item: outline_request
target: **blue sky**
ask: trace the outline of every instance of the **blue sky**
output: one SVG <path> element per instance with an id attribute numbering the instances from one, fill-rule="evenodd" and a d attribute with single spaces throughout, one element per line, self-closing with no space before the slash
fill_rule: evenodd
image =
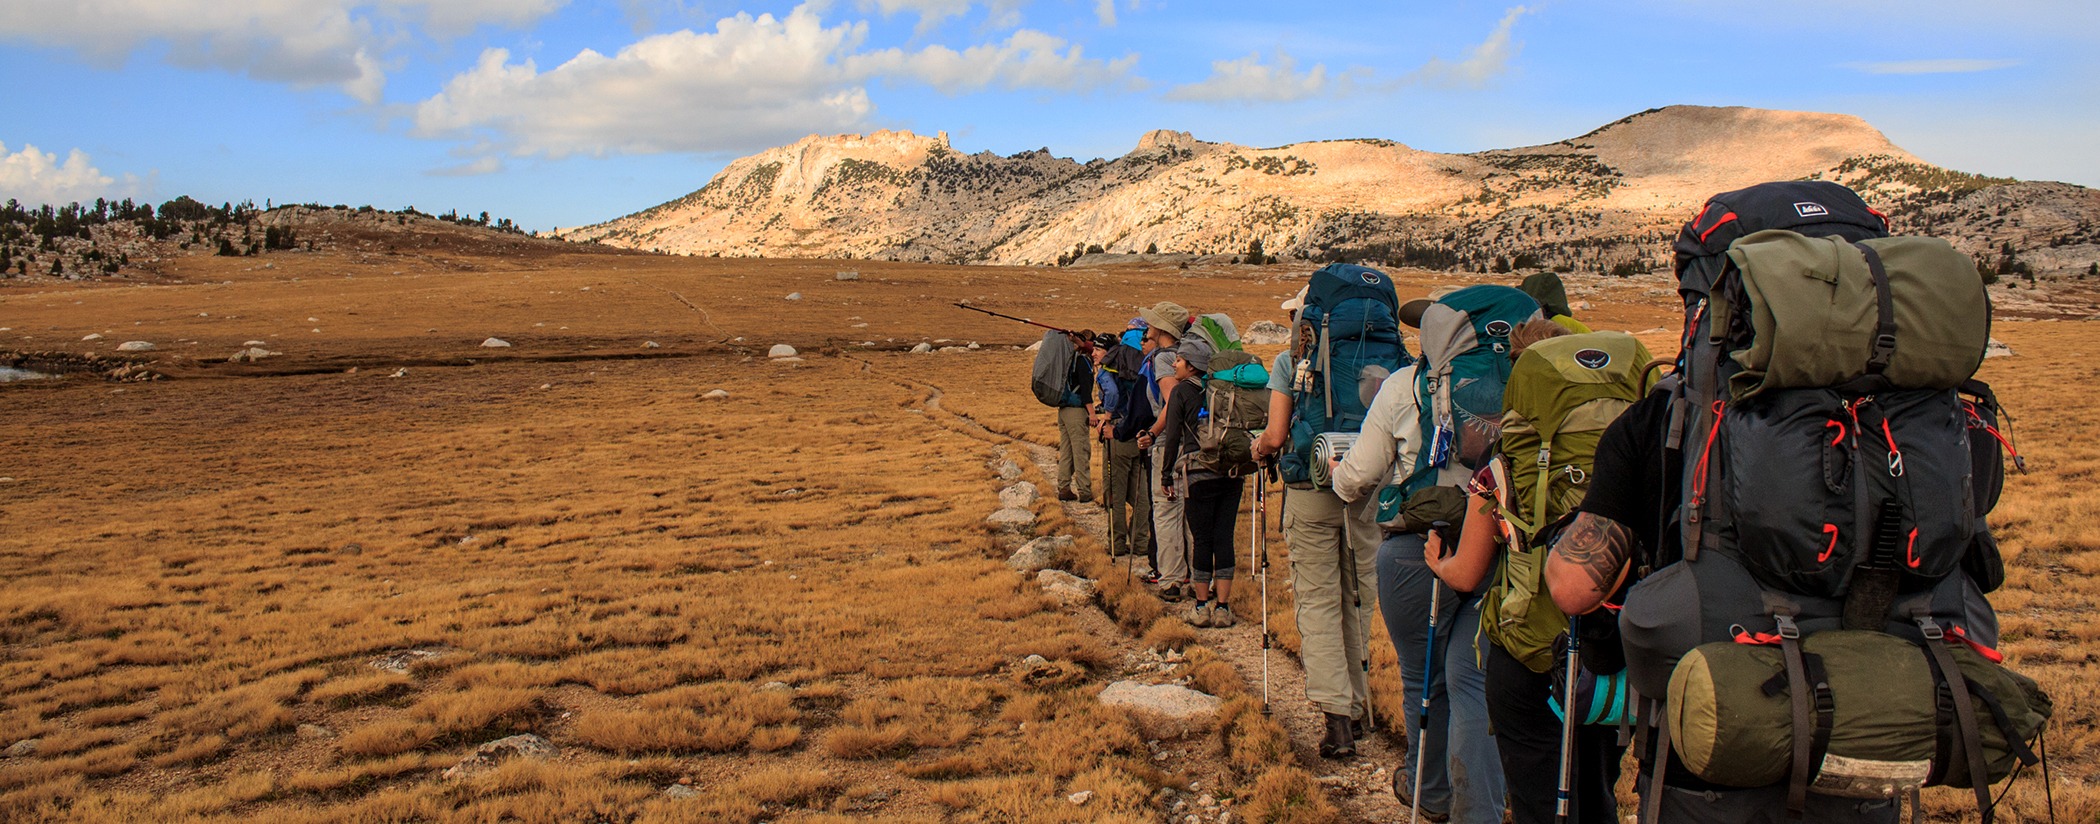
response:
<path id="1" fill-rule="evenodd" d="M 2100 4 L 2079 0 L 1987 4 L 1938 0 L 1525 2 L 1258 3 L 1173 0 L 834 0 L 799 4 L 625 0 L 11 0 L 0 6 L 0 72 L 11 79 L 0 112 L 0 195 L 28 202 L 190 196 L 213 202 L 245 199 L 489 212 L 537 229 L 606 220 L 695 190 L 731 159 L 811 133 L 947 130 L 958 150 L 1009 153 L 1041 147 L 1080 159 L 1124 154 L 1153 127 L 1251 145 L 1376 136 L 1435 151 L 1468 151 L 1557 141 L 1646 108 L 1680 103 L 1856 113 L 1924 160 L 1968 171 L 2100 186 Z"/>

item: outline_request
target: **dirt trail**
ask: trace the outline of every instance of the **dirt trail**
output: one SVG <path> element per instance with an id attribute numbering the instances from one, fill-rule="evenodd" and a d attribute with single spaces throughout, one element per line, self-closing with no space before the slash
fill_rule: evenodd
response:
<path id="1" fill-rule="evenodd" d="M 1410 810 L 1390 794 L 1390 769 L 1405 753 L 1404 743 L 1378 731 L 1359 743 L 1359 756 L 1342 762 L 1318 756 L 1318 743 L 1325 731 L 1322 715 L 1305 699 L 1303 671 L 1297 657 L 1279 648 L 1269 650 L 1267 688 L 1270 712 L 1288 732 L 1300 765 L 1317 777 L 1347 821 L 1372 822 L 1404 820 Z M 1249 615 L 1232 628 L 1198 630 L 1202 642 L 1225 657 L 1234 665 L 1252 693 L 1262 693 L 1264 660 L 1261 615 Z M 1046 478 L 1056 478 L 1055 449 L 992 431 L 963 412 L 941 407 L 943 393 L 938 385 L 894 376 L 887 377 L 930 392 L 924 407 L 982 435 L 1022 447 Z M 1101 505 L 1089 500 L 1062 502 L 1066 515 L 1093 535 L 1103 545 L 1107 545 L 1107 514 Z M 1290 587 L 1288 566 L 1272 563 L 1269 585 L 1273 590 Z M 1131 642 L 1096 608 L 1102 631 L 1115 639 L 1120 652 Z M 1251 548 L 1240 548 L 1250 556 L 1239 567 L 1254 573 L 1242 576 L 1243 586 L 1259 586 L 1259 572 L 1251 557 Z M 871 372 L 880 372 L 870 364 L 863 364 Z"/>

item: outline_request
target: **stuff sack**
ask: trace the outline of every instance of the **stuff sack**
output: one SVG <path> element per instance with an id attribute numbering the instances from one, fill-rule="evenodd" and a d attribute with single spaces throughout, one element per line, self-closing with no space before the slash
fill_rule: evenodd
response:
<path id="1" fill-rule="evenodd" d="M 1490 637 L 1535 673 L 1547 672 L 1554 666 L 1556 641 L 1568 631 L 1568 619 L 1555 604 L 1544 582 L 1545 558 L 1550 545 L 1549 528 L 1566 520 L 1586 495 L 1599 439 L 1607 427 L 1641 397 L 1645 370 L 1651 359 L 1646 347 L 1630 335 L 1615 332 L 1597 332 L 1546 339 L 1530 346 L 1515 362 L 1505 391 L 1496 486 L 1508 545 L 1501 555 L 1489 591 L 1481 603 L 1482 623 Z"/>
<path id="2" fill-rule="evenodd" d="M 1214 353 L 1239 350 L 1243 348 L 1235 325 L 1227 315 L 1220 313 L 1198 315 L 1191 319 L 1187 335 L 1196 337 L 1209 346 Z"/>
<path id="3" fill-rule="evenodd" d="M 1890 237 L 1850 242 L 1775 228 L 1735 240 L 1727 252 L 1730 265 L 1740 273 L 1741 291 L 1725 290 L 1712 305 L 1715 326 L 1727 329 L 1735 312 L 1747 312 L 1751 330 L 1748 346 L 1729 352 L 1740 368 L 1729 380 L 1730 395 L 1739 400 L 1773 388 L 1834 387 L 1875 376 L 1882 386 L 1909 389 L 1954 389 L 1970 379 L 1982 362 L 1990 328 L 1990 302 L 1973 260 L 1940 238 Z"/>
<path id="4" fill-rule="evenodd" d="M 1508 337 L 1519 325 L 1542 316 L 1538 303 L 1523 291 L 1500 285 L 1479 285 L 1456 290 L 1430 303 L 1421 316 L 1421 343 L 1414 384 L 1421 447 L 1400 483 L 1379 490 L 1378 521 L 1389 528 L 1415 532 L 1427 527 L 1408 517 L 1409 501 L 1435 487 L 1460 485 L 1494 453 L 1502 417 L 1504 389 L 1512 368 Z"/>
<path id="5" fill-rule="evenodd" d="M 1204 383 L 1204 408 L 1198 412 L 1197 437 L 1198 448 L 1190 460 L 1199 467 L 1231 477 L 1254 473 L 1259 467 L 1252 454 L 1253 439 L 1267 426 L 1269 395 L 1267 371 L 1254 356 L 1238 349 L 1219 351 L 1211 357 L 1211 371 Z"/>
<path id="6" fill-rule="evenodd" d="M 1068 405 L 1069 382 L 1074 362 L 1078 356 L 1076 348 L 1069 336 L 1059 332 L 1052 331 L 1045 333 L 1037 351 L 1031 374 L 1031 388 L 1037 400 L 1046 406 L 1059 407 Z"/>
<path id="7" fill-rule="evenodd" d="M 1332 263 L 1313 273 L 1306 289 L 1306 298 L 1293 333 L 1292 351 L 1294 370 L 1289 382 L 1293 405 L 1288 448 L 1279 461 L 1286 483 L 1310 483 L 1314 440 L 1323 433 L 1359 433 L 1372 398 L 1385 378 L 1413 360 L 1404 349 L 1398 327 L 1398 299 L 1390 278 L 1378 270 L 1357 265 Z"/>
<path id="8" fill-rule="evenodd" d="M 2038 761 L 2030 747 L 2054 709 L 2032 680 L 2001 667 L 1981 650 L 1951 637 L 1917 643 L 1881 632 L 1836 630 L 1800 638 L 1797 653 L 1786 652 L 1777 637 L 1739 636 L 1738 640 L 1702 644 L 1679 662 L 1669 684 L 1666 718 L 1677 754 L 1690 771 L 1709 782 L 1736 787 L 1763 787 L 1788 779 L 1802 734 L 1808 736 L 1809 788 L 1821 794 L 1865 798 L 1890 798 L 1927 785 L 1973 787 L 1968 754 L 1960 745 L 1950 681 L 1960 681 L 1981 741 L 1985 785 L 2005 779 L 2018 764 Z M 1938 644 L 1959 669 L 1960 679 L 1942 678 L 1931 649 L 1921 644 Z"/>

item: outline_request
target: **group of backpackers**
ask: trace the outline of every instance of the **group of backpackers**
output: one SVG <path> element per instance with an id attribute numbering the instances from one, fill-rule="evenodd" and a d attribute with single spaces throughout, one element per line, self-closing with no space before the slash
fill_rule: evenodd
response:
<path id="1" fill-rule="evenodd" d="M 1839 184 L 1794 180 L 1715 195 L 1673 244 L 1685 320 L 1678 355 L 1658 361 L 1630 334 L 1590 331 L 1573 317 L 1557 277 L 1457 288 L 1402 305 L 1384 273 L 1343 263 L 1324 266 L 1289 304 L 1294 342 L 1267 370 L 1267 424 L 1242 448 L 1206 429 L 1258 395 L 1219 378 L 1219 347 L 1189 344 L 1191 315 L 1171 303 L 1144 312 L 1149 354 L 1137 366 L 1155 421 L 1132 428 L 1152 448 L 1156 566 L 1173 578 L 1169 535 L 1195 537 L 1199 602 L 1222 601 L 1232 562 L 1231 523 L 1248 466 L 1279 465 L 1309 700 L 1327 717 L 1322 756 L 1349 757 L 1370 711 L 1365 601 L 1376 603 L 1403 667 L 1411 758 L 1394 774 L 1394 791 L 1428 821 L 1616 822 L 1620 761 L 1631 746 L 1642 822 L 1896 822 L 1925 785 L 1973 789 L 1981 821 L 1994 817 L 1990 787 L 2028 766 L 2053 707 L 2034 682 L 2002 666 L 1989 593 L 2005 575 L 1985 518 L 1997 500 L 2006 455 L 2021 463 L 1989 387 L 1973 379 L 1989 335 L 1990 303 L 1970 258 L 1939 239 L 1890 236 L 1886 218 Z M 1228 471 L 1188 472 L 1183 486 L 1165 469 L 1192 451 Z M 1419 329 L 1419 358 L 1402 346 L 1401 325 Z"/>

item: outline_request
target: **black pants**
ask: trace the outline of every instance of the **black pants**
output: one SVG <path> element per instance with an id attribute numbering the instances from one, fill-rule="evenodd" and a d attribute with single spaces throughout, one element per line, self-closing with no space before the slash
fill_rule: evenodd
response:
<path id="1" fill-rule="evenodd" d="M 1486 673 L 1488 710 L 1510 797 L 1510 808 L 1515 824 L 1553 824 L 1560 773 L 1560 744 L 1562 724 L 1547 702 L 1556 687 L 1551 675 L 1533 672 L 1497 644 L 1487 647 Z M 1615 824 L 1617 820 L 1614 787 L 1619 777 L 1622 749 L 1618 744 L 1616 726 L 1585 725 L 1577 728 L 1573 752 L 1576 766 L 1571 791 L 1573 805 L 1571 820 L 1585 824 Z"/>
<path id="2" fill-rule="evenodd" d="M 1207 583 L 1213 580 L 1231 580 L 1235 573 L 1235 554 L 1234 532 L 1244 485 L 1244 478 L 1217 478 L 1193 482 L 1189 489 L 1185 515 L 1192 546 L 1193 582 Z"/>

